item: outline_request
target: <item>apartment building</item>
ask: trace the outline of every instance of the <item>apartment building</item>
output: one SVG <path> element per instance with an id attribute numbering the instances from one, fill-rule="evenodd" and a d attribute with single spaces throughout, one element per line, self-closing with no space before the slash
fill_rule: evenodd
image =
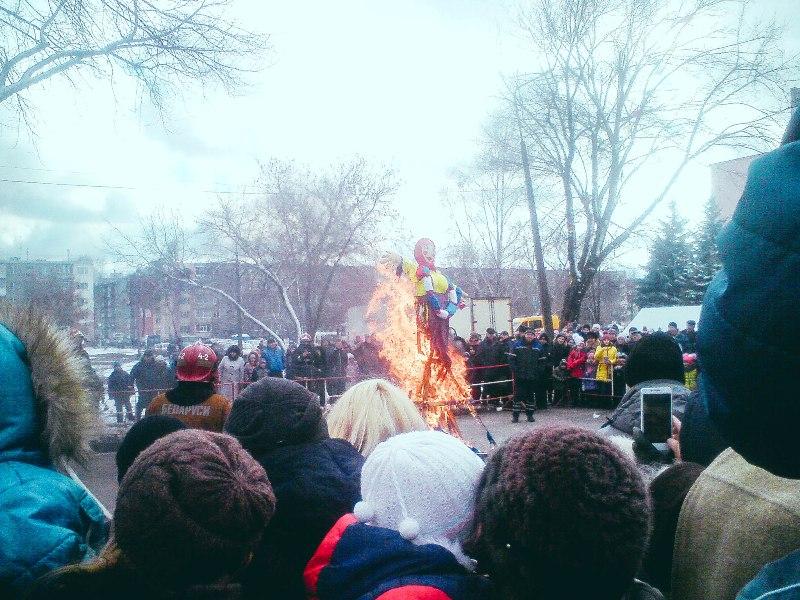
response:
<path id="1" fill-rule="evenodd" d="M 91 340 L 94 336 L 94 288 L 96 273 L 92 260 L 85 257 L 63 260 L 30 260 L 15 257 L 0 261 L 0 296 L 13 303 L 38 302 L 49 310 L 61 325 L 78 327 Z"/>

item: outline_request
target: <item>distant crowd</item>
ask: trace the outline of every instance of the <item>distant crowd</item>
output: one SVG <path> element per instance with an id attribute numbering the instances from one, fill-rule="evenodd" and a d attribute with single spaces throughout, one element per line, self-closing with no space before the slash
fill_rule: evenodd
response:
<path id="1" fill-rule="evenodd" d="M 257 347 L 244 356 L 239 346 L 233 345 L 226 350 L 214 343 L 208 345 L 215 358 L 213 381 L 215 390 L 232 402 L 246 386 L 265 377 L 284 377 L 298 381 L 318 396 L 324 405 L 326 399 L 338 397 L 354 382 L 372 377 L 385 375 L 389 370 L 380 355 L 380 344 L 374 335 L 356 336 L 352 344 L 344 338 L 323 338 L 319 345 L 314 344 L 310 335 L 303 333 L 298 343 L 289 343 L 285 351 L 274 339 L 260 341 Z M 176 344 L 170 344 L 164 361 L 150 349 L 144 350 L 140 359 L 127 373 L 120 362 L 115 362 L 107 383 L 108 396 L 114 404 L 118 423 L 138 421 L 155 397 L 175 387 L 179 360 L 183 350 Z"/>
<path id="2" fill-rule="evenodd" d="M 542 330 L 520 326 L 512 339 L 506 331 L 499 332 L 489 327 L 484 338 L 474 332 L 466 341 L 453 332 L 451 350 L 466 356 L 467 378 L 473 401 L 512 409 L 514 421 L 524 411 L 531 421 L 535 410 L 543 410 L 551 406 L 578 406 L 613 407 L 625 394 L 625 366 L 630 352 L 650 331 L 633 327 L 624 336 L 615 325 L 607 327 L 571 324 L 556 332 L 553 343 Z M 236 344 L 226 350 L 215 344 L 208 345 L 215 355 L 214 383 L 217 391 L 232 402 L 247 385 L 266 377 L 284 377 L 298 381 L 318 396 L 324 405 L 326 399 L 336 399 L 353 383 L 368 378 L 389 376 L 389 366 L 380 354 L 381 344 L 375 335 L 356 336 L 351 344 L 345 337 L 323 338 L 320 344 L 314 344 L 310 335 L 303 334 L 298 343 L 289 343 L 285 351 L 276 340 L 263 340 L 245 356 Z M 137 421 L 156 396 L 174 387 L 180 351 L 178 345 L 170 345 L 164 361 L 148 348 L 128 374 L 117 361 L 107 381 L 108 396 L 114 404 L 118 423 Z M 697 370 L 695 321 L 689 321 L 681 332 L 674 321 L 668 324 L 667 333 L 681 346 L 685 367 L 685 384 L 691 390 L 696 389 Z"/>
<path id="3" fill-rule="evenodd" d="M 468 375 L 473 401 L 485 400 L 498 406 L 511 404 L 515 422 L 523 411 L 532 422 L 534 409 L 544 410 L 550 406 L 588 406 L 613 407 L 625 394 L 625 367 L 630 353 L 642 339 L 652 334 L 649 330 L 631 327 L 625 335 L 620 333 L 617 326 L 584 325 L 570 324 L 555 333 L 553 343 L 543 330 L 519 326 L 513 339 L 505 330 L 499 333 L 493 328 L 487 328 L 485 338 L 474 332 L 466 341 L 456 335 L 453 346 L 467 357 Z M 697 372 L 696 349 L 697 340 L 696 323 L 691 319 L 681 332 L 675 322 L 669 322 L 666 332 L 681 348 L 685 368 L 684 383 L 691 390 L 696 389 Z"/>

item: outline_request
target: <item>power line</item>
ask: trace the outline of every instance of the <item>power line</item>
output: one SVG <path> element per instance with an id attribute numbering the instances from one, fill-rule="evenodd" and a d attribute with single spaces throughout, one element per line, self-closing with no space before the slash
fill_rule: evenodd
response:
<path id="1" fill-rule="evenodd" d="M 89 173 L 79 171 L 65 170 L 53 169 L 41 167 L 31 167 L 12 165 L 0 165 L 0 169 L 8 169 L 29 171 L 42 172 L 65 174 L 85 175 Z"/>
<path id="2" fill-rule="evenodd" d="M 132 186 L 109 184 L 95 184 L 45 181 L 14 179 L 0 178 L 0 183 L 26 184 L 35 185 L 81 188 L 96 189 L 123 190 L 128 191 L 143 191 L 166 190 L 169 188 L 163 187 L 151 187 L 147 188 Z M 218 194 L 261 195 L 265 195 L 264 191 L 250 191 L 214 190 L 198 189 L 200 190 L 189 190 L 196 193 Z"/>
<path id="3" fill-rule="evenodd" d="M 31 167 L 16 165 L 0 164 L 0 169 L 5 169 L 29 171 L 47 173 L 55 173 L 62 176 L 65 175 L 79 175 L 92 178 L 95 174 L 87 171 L 57 169 L 42 167 Z M 232 185 L 224 183 L 213 181 L 210 185 L 221 186 Z M 140 189 L 138 188 L 129 188 L 132 189 Z"/>

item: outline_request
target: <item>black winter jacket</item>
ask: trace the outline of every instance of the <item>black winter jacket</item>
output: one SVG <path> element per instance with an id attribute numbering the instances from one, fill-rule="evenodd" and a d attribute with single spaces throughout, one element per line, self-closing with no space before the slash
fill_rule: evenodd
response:
<path id="1" fill-rule="evenodd" d="M 126 395 L 131 396 L 134 392 L 134 382 L 132 377 L 124 370 L 120 369 L 121 370 L 113 370 L 108 379 L 107 384 L 109 395 Z"/>
<path id="2" fill-rule="evenodd" d="M 510 362 L 515 378 L 530 380 L 543 380 L 546 376 L 546 371 L 549 365 L 549 361 L 536 340 L 530 344 L 522 340 L 516 344 L 510 357 Z"/>
<path id="3" fill-rule="evenodd" d="M 491 341 L 484 339 L 478 346 L 477 352 L 479 364 L 485 367 L 492 367 L 494 368 L 483 369 L 483 381 L 491 381 L 497 379 L 499 374 L 502 373 L 502 365 L 508 364 L 508 352 L 506 344 L 498 339 Z"/>
<path id="4" fill-rule="evenodd" d="M 352 445 L 341 439 L 323 439 L 318 441 L 281 447 L 255 455 L 270 479 L 277 501 L 277 511 L 266 529 L 263 540 L 243 578 L 247 597 L 258 598 L 305 599 L 303 570 L 319 544 L 340 517 L 351 511 L 360 498 L 360 475 L 364 459 Z"/>
<path id="5" fill-rule="evenodd" d="M 319 377 L 322 373 L 325 366 L 325 362 L 324 357 L 320 348 L 314 346 L 309 342 L 301 342 L 295 351 L 291 354 L 291 363 L 293 376 L 313 378 Z"/>

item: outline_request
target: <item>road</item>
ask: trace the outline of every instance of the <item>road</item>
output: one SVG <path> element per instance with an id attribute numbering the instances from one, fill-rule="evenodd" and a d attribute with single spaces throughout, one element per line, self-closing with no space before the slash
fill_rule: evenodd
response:
<path id="1" fill-rule="evenodd" d="M 598 428 L 604 421 L 605 412 L 601 410 L 578 408 L 551 408 L 545 411 L 537 411 L 535 423 L 527 423 L 523 414 L 520 424 L 511 423 L 511 414 L 507 412 L 481 412 L 479 416 L 498 444 L 515 435 L 530 429 L 553 425 L 559 426 L 572 425 L 594 430 Z M 113 512 L 117 491 L 116 468 L 114 453 L 94 453 L 84 469 L 76 466 L 76 471 L 81 479 L 108 510 Z M 475 417 L 466 415 L 457 417 L 463 438 L 481 451 L 488 452 L 489 448 L 485 429 Z"/>

